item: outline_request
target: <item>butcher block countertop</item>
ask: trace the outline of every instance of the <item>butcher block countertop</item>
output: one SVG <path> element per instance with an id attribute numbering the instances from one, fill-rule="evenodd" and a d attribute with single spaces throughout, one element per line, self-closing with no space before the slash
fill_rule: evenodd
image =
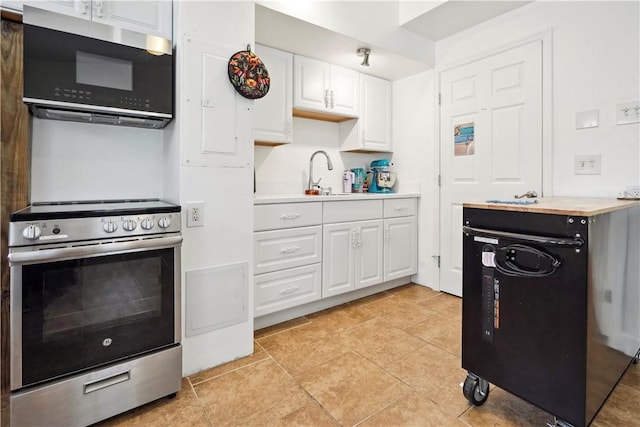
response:
<path id="1" fill-rule="evenodd" d="M 592 216 L 623 209 L 634 206 L 640 206 L 640 201 L 634 200 L 621 200 L 613 198 L 593 198 L 571 197 L 544 197 L 538 199 L 538 203 L 525 205 L 504 203 L 472 202 L 462 204 L 467 208 L 474 208 L 496 210 L 502 210 L 535 213 L 540 213 L 562 215 Z"/>

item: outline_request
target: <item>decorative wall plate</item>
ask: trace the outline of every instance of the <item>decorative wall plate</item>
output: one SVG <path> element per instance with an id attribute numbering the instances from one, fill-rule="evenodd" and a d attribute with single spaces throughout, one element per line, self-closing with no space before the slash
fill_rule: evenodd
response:
<path id="1" fill-rule="evenodd" d="M 249 50 L 237 52 L 231 56 L 228 66 L 228 76 L 236 91 L 246 98 L 251 99 L 258 99 L 263 97 L 268 93 L 270 86 L 270 79 L 268 71 L 266 67 L 259 57 Z"/>

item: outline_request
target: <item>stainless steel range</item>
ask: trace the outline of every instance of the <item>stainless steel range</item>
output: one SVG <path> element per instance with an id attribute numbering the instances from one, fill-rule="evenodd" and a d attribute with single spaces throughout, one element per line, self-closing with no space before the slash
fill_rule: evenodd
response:
<path id="1" fill-rule="evenodd" d="M 10 215 L 9 246 L 11 321 L 11 424 L 16 426 L 33 425 L 88 425 L 162 397 L 176 394 L 181 386 L 180 306 L 180 267 L 181 225 L 180 206 L 156 200 L 139 200 L 36 204 Z"/>

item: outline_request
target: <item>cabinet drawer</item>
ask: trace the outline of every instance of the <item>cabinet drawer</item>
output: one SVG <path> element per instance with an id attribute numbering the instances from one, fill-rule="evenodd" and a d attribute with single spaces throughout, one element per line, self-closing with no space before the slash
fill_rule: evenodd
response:
<path id="1" fill-rule="evenodd" d="M 322 223 L 322 202 L 313 202 L 311 203 L 296 203 L 276 204 L 258 205 L 254 206 L 254 230 L 257 231 L 288 228 L 314 225 L 318 225 Z"/>
<path id="2" fill-rule="evenodd" d="M 317 300 L 321 298 L 321 264 L 315 264 L 306 266 L 254 276 L 255 294 L 255 308 L 254 312 L 256 317 Z"/>
<path id="3" fill-rule="evenodd" d="M 383 206 L 382 200 L 359 200 L 355 201 L 325 202 L 323 213 L 323 219 L 324 223 L 332 223 L 354 221 L 376 219 L 382 218 Z"/>
<path id="4" fill-rule="evenodd" d="M 412 216 L 416 215 L 417 207 L 417 200 L 414 198 L 407 198 L 405 199 L 392 199 L 384 200 L 384 218 L 388 218 L 408 216 Z"/>
<path id="5" fill-rule="evenodd" d="M 254 274 L 259 274 L 321 262 L 322 252 L 322 226 L 313 226 L 300 228 L 257 232 L 254 233 Z"/>

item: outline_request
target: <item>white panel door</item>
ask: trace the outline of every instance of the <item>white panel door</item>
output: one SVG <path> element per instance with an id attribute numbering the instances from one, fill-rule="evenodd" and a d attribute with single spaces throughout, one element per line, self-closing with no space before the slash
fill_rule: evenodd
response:
<path id="1" fill-rule="evenodd" d="M 270 79 L 270 88 L 266 96 L 255 101 L 254 114 L 254 141 L 266 143 L 292 143 L 292 95 L 293 83 L 292 79 L 293 57 L 291 53 L 261 45 L 256 44 L 255 53 L 261 58 L 268 70 Z"/>
<path id="2" fill-rule="evenodd" d="M 360 108 L 359 89 L 359 82 L 360 74 L 356 71 L 336 66 L 331 66 L 330 85 L 330 112 L 350 117 L 358 117 Z"/>
<path id="3" fill-rule="evenodd" d="M 462 296 L 462 206 L 464 202 L 513 199 L 514 195 L 533 190 L 542 195 L 542 41 L 535 41 L 450 70 L 443 71 L 440 76 L 441 98 L 440 140 L 441 148 L 440 231 L 441 253 L 440 290 L 456 295 Z"/>
<path id="4" fill-rule="evenodd" d="M 406 217 L 390 218 L 384 220 L 384 280 L 387 281 L 412 275 L 417 273 L 417 223 L 415 215 Z"/>
<path id="5" fill-rule="evenodd" d="M 329 88 L 331 77 L 331 68 L 329 64 L 312 59 L 295 55 L 294 58 L 294 97 L 293 104 L 294 108 L 308 109 L 318 111 L 326 111 L 329 107 Z"/>
<path id="6" fill-rule="evenodd" d="M 378 284 L 383 282 L 383 220 L 373 220 L 354 223 L 356 254 L 355 278 L 356 288 L 361 288 Z"/>
<path id="7" fill-rule="evenodd" d="M 151 34 L 159 36 L 169 40 L 172 40 L 172 2 L 159 0 L 137 0 L 133 1 L 93 1 L 93 19 L 94 21 L 146 34 Z"/>
<path id="8" fill-rule="evenodd" d="M 352 222 L 323 225 L 323 263 L 322 286 L 322 297 L 324 298 L 350 291 L 355 289 L 354 274 L 355 237 Z"/>

